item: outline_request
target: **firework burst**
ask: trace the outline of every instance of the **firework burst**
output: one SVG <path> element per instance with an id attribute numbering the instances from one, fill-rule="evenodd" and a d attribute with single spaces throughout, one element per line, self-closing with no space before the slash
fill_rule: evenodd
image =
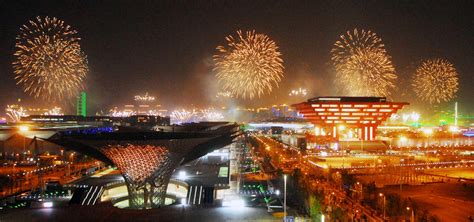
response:
<path id="1" fill-rule="evenodd" d="M 62 21 L 56 18 L 45 17 L 45 18 L 38 17 L 21 27 L 20 32 L 16 39 L 16 52 L 14 53 L 15 59 L 13 66 L 17 84 L 22 86 L 25 92 L 37 98 L 43 98 L 50 101 L 58 101 L 64 98 L 68 98 L 76 96 L 83 87 L 83 81 L 88 71 L 86 56 L 81 50 L 79 42 L 80 38 L 76 36 L 78 32 Z"/>
<path id="2" fill-rule="evenodd" d="M 392 91 L 395 87 L 395 81 L 397 78 L 394 67 L 391 62 L 390 57 L 387 53 L 381 40 L 374 32 L 362 30 L 358 31 L 356 28 L 352 33 L 348 31 L 346 35 L 342 35 L 338 41 L 334 44 L 334 48 L 331 51 L 333 63 L 336 69 L 336 84 L 344 94 L 354 96 L 384 96 L 389 97 Z"/>
<path id="3" fill-rule="evenodd" d="M 231 98 L 233 97 L 231 92 L 227 91 L 221 91 L 217 92 L 217 93 L 215 97 L 218 98 Z"/>
<path id="4" fill-rule="evenodd" d="M 170 115 L 171 121 L 178 124 L 191 122 L 195 121 L 195 120 L 197 113 L 195 109 L 194 109 L 190 111 L 183 109 L 179 110 L 174 110 Z"/>
<path id="5" fill-rule="evenodd" d="M 51 109 L 44 113 L 42 114 L 44 115 L 48 115 L 61 116 L 65 114 L 62 112 L 62 108 L 60 107 L 56 107 L 55 105 L 55 107 Z"/>
<path id="6" fill-rule="evenodd" d="M 414 90 L 417 95 L 421 100 L 429 102 L 430 104 L 437 103 L 446 102 L 454 98 L 456 93 L 459 88 L 459 82 L 458 75 L 455 68 L 453 64 L 443 59 L 433 59 L 422 62 L 421 66 L 416 69 L 412 84 Z"/>
<path id="7" fill-rule="evenodd" d="M 204 121 L 220 121 L 224 119 L 224 117 L 222 113 L 216 110 L 212 109 L 204 109 L 200 111 L 201 115 L 201 120 Z"/>
<path id="8" fill-rule="evenodd" d="M 21 117 L 25 117 L 28 116 L 26 109 L 23 108 L 23 107 L 16 105 L 7 105 L 7 107 L 5 110 L 8 117 L 9 117 L 12 122 L 19 122 L 21 121 Z"/>
<path id="9" fill-rule="evenodd" d="M 239 30 L 235 39 L 233 36 L 226 37 L 227 47 L 223 46 L 217 46 L 218 53 L 214 56 L 216 76 L 224 91 L 230 91 L 233 96 L 245 99 L 252 99 L 255 97 L 259 97 L 266 93 L 270 93 L 273 87 L 278 85 L 282 78 L 284 68 L 282 59 L 276 43 L 270 39 L 267 35 L 259 34 L 254 31 L 248 31 L 244 33 Z"/>
<path id="10" fill-rule="evenodd" d="M 116 106 L 115 108 L 114 108 L 109 111 L 109 115 L 113 117 L 129 117 L 134 115 L 138 115 L 137 114 L 135 111 L 125 110 L 118 110 Z"/>

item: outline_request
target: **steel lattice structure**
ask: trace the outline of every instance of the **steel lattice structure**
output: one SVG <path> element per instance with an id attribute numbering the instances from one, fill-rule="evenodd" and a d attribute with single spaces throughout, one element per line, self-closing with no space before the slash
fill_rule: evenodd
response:
<path id="1" fill-rule="evenodd" d="M 142 146 L 129 144 L 125 146 L 120 145 L 108 146 L 100 149 L 107 157 L 111 159 L 122 173 L 128 186 L 130 205 L 138 207 L 142 204 L 146 208 L 151 206 L 164 204 L 162 201 L 166 191 L 166 187 L 163 187 L 169 180 L 164 180 L 166 183 L 155 183 L 163 180 L 157 180 L 152 176 L 156 174 L 159 175 L 170 174 L 162 172 L 164 171 L 168 172 L 172 169 L 173 163 L 170 153 L 165 147 L 148 145 Z M 143 193 L 143 203 L 141 203 L 140 193 Z M 156 188 L 158 192 L 154 192 Z"/>

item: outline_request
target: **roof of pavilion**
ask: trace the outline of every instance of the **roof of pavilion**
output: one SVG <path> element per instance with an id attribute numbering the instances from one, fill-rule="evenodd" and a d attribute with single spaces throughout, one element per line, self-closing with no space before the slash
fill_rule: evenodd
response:
<path id="1" fill-rule="evenodd" d="M 106 163 L 112 164 L 112 161 L 103 154 L 99 149 L 112 145 L 124 145 L 128 144 L 139 145 L 148 145 L 165 146 L 173 152 L 181 153 L 183 157 L 183 164 L 204 155 L 213 150 L 222 147 L 231 143 L 240 133 L 238 125 L 234 124 L 223 124 L 220 126 L 215 126 L 202 130 L 190 132 L 153 132 L 147 131 L 123 132 L 119 131 L 90 134 L 78 132 L 76 133 L 70 131 L 66 132 L 60 132 L 45 140 L 93 157 Z M 190 149 L 183 148 L 189 142 Z"/>

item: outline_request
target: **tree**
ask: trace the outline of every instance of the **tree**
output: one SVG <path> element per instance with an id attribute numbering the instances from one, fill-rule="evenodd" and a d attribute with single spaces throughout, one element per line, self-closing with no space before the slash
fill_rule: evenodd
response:
<path id="1" fill-rule="evenodd" d="M 344 212 L 340 207 L 337 207 L 334 211 L 333 209 L 331 216 L 332 220 L 337 221 L 347 221 L 345 217 L 346 214 Z"/>
<path id="2" fill-rule="evenodd" d="M 377 190 L 375 183 L 376 182 L 371 182 L 366 185 L 365 193 L 368 195 L 375 194 Z"/>
<path id="3" fill-rule="evenodd" d="M 351 189 L 354 185 L 356 182 L 356 178 L 346 170 L 342 170 L 341 174 L 341 178 L 344 190 L 345 190 L 347 195 L 351 195 Z"/>
<path id="4" fill-rule="evenodd" d="M 386 197 L 387 204 L 386 205 L 387 210 L 387 214 L 391 216 L 397 216 L 401 214 L 403 209 L 402 210 L 401 200 L 400 196 L 397 194 L 388 194 Z"/>
<path id="5" fill-rule="evenodd" d="M 321 213 L 322 211 L 321 198 L 319 195 L 311 194 L 309 197 L 309 201 L 310 211 L 309 209 L 310 216 L 312 221 L 321 221 Z"/>
<path id="6" fill-rule="evenodd" d="M 433 215 L 429 217 L 429 222 L 437 222 L 441 221 L 437 216 Z"/>

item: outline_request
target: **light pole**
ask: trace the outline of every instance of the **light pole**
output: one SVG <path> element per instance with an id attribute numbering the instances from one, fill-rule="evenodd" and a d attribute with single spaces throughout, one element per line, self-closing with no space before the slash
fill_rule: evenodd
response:
<path id="1" fill-rule="evenodd" d="M 338 143 L 342 144 L 341 145 L 342 157 L 342 167 L 344 170 L 345 156 L 344 143 L 342 143 L 341 139 L 340 141 L 340 137 L 339 135 L 346 129 L 345 125 L 340 125 L 338 126 L 337 139 Z"/>
<path id="2" fill-rule="evenodd" d="M 341 143 L 342 155 L 342 162 L 343 160 L 342 164 L 342 168 L 344 169 L 345 159 L 344 144 L 342 143 Z"/>
<path id="3" fill-rule="evenodd" d="M 408 210 L 406 211 L 410 211 L 410 208 L 411 210 L 411 217 L 410 222 L 415 222 L 414 209 L 411 209 L 410 207 L 405 208 Z"/>
<path id="4" fill-rule="evenodd" d="M 26 133 L 30 130 L 28 126 L 24 125 L 20 126 L 18 127 L 20 128 L 18 128 L 20 132 L 22 137 L 23 137 L 23 142 L 22 157 L 24 158 L 26 147 Z"/>
<path id="5" fill-rule="evenodd" d="M 389 148 L 391 152 L 392 150 L 392 143 L 393 137 L 390 137 L 389 144 Z"/>
<path id="6" fill-rule="evenodd" d="M 363 198 L 363 185 L 359 182 L 357 182 L 358 187 L 359 185 L 360 190 L 359 194 L 360 192 L 360 196 L 359 199 L 362 200 Z"/>
<path id="7" fill-rule="evenodd" d="M 402 189 L 402 165 L 404 161 L 404 159 L 401 159 L 400 162 L 400 167 L 399 165 L 400 169 L 400 192 Z"/>
<path id="8" fill-rule="evenodd" d="M 287 193 L 286 195 L 287 185 L 287 176 L 285 173 L 284 178 L 284 221 L 286 221 L 287 210 L 286 207 L 286 199 Z"/>
<path id="9" fill-rule="evenodd" d="M 379 196 L 382 197 L 383 197 L 383 217 L 384 221 L 386 217 L 386 211 L 385 207 L 386 203 L 386 198 L 384 194 L 383 193 L 379 193 Z"/>
<path id="10" fill-rule="evenodd" d="M 26 152 L 26 138 L 27 137 L 23 136 L 23 148 L 22 152 L 23 156 L 22 154 L 23 158 L 21 159 L 24 159 L 26 155 L 25 156 Z"/>

